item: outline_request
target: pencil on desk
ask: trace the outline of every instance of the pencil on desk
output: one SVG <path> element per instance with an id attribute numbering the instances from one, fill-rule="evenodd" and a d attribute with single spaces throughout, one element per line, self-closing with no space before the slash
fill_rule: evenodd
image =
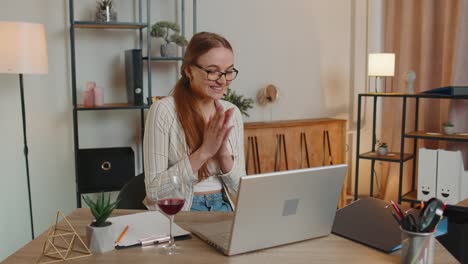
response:
<path id="1" fill-rule="evenodd" d="M 118 244 L 125 235 L 129 228 L 129 227 L 127 224 L 124 229 L 119 236 L 115 242 L 115 244 Z"/>

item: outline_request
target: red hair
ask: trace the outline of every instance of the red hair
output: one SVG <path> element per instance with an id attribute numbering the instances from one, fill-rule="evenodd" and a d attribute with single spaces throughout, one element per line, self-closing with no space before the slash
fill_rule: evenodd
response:
<path id="1" fill-rule="evenodd" d="M 223 47 L 232 51 L 233 50 L 229 42 L 223 37 L 215 33 L 201 32 L 194 35 L 191 39 L 187 47 L 181 67 L 181 72 L 182 76 L 177 82 L 174 89 L 173 94 L 175 102 L 177 115 L 184 132 L 188 148 L 189 155 L 198 149 L 202 144 L 203 142 L 205 123 L 201 110 L 199 109 L 196 96 L 192 90 L 189 77 L 186 75 L 186 71 L 190 65 L 196 64 L 199 57 L 203 55 L 213 48 Z M 198 172 L 198 179 L 201 181 L 209 177 L 207 163 L 204 163 Z"/>

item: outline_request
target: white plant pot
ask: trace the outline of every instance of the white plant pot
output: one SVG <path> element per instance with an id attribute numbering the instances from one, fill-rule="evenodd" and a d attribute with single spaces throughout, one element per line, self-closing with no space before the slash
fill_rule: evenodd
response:
<path id="1" fill-rule="evenodd" d="M 449 126 L 444 126 L 443 129 L 444 134 L 451 135 L 455 133 L 455 129 L 454 126 L 448 127 Z"/>
<path id="2" fill-rule="evenodd" d="M 378 150 L 379 155 L 386 155 L 388 152 L 388 148 L 386 147 L 379 147 Z"/>
<path id="3" fill-rule="evenodd" d="M 160 47 L 160 51 L 161 57 L 176 57 L 177 55 L 177 48 L 178 46 L 174 43 L 170 43 L 166 44 L 162 44 Z"/>
<path id="4" fill-rule="evenodd" d="M 103 227 L 94 227 L 90 225 L 86 226 L 87 241 L 90 249 L 93 253 L 102 253 L 107 252 L 114 249 L 114 243 L 116 238 L 112 223 L 110 225 Z"/>

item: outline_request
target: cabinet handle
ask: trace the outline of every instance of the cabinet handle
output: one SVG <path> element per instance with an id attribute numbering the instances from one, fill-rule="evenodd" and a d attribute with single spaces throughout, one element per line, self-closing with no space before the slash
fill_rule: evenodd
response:
<path id="1" fill-rule="evenodd" d="M 111 166 L 112 167 L 110 162 L 106 161 L 101 164 L 101 169 L 105 171 L 107 171 L 111 170 Z"/>

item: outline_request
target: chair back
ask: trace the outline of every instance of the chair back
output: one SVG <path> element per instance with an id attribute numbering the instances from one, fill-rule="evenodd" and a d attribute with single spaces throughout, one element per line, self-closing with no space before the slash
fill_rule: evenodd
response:
<path id="1" fill-rule="evenodd" d="M 117 208 L 120 209 L 147 209 L 143 203 L 142 203 L 146 195 L 146 192 L 144 180 L 144 175 L 143 173 L 134 177 L 128 182 L 124 186 L 121 190 L 118 196 L 120 202 Z"/>

